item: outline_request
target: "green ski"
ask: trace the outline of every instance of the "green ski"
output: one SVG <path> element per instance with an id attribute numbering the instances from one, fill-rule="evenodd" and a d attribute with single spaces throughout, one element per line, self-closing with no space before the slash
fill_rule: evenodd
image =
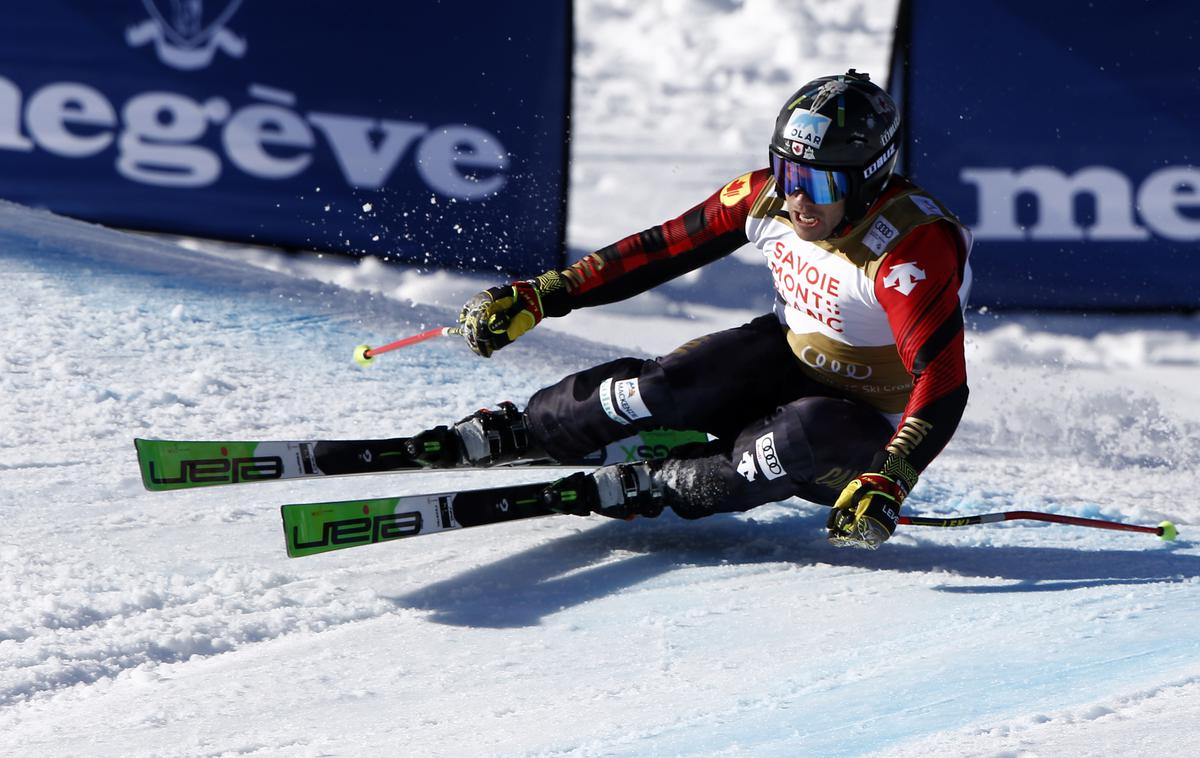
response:
<path id="1" fill-rule="evenodd" d="M 551 483 L 544 482 L 476 490 L 386 498 L 319 503 L 289 504 L 280 507 L 289 557 L 301 557 L 335 550 L 487 524 L 491 524 L 555 514 L 543 505 L 542 493 Z M 572 500 L 574 492 L 559 492 L 560 500 Z"/>
<path id="2" fill-rule="evenodd" d="M 152 492 L 228 484 L 318 477 L 431 470 L 416 457 L 419 452 L 411 438 L 356 440 L 262 441 L 185 441 L 150 439 L 134 439 L 144 487 Z M 699 432 L 657 430 L 642 433 L 609 445 L 604 449 L 574 461 L 555 463 L 544 460 L 530 460 L 504 465 L 509 466 L 554 466 L 585 467 L 666 457 L 674 449 L 686 444 L 705 441 L 707 436 Z"/>

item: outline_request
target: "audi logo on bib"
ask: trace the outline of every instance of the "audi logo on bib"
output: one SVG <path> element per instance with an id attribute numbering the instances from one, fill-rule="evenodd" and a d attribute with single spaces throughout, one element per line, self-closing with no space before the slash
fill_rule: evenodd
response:
<path id="1" fill-rule="evenodd" d="M 870 366 L 844 362 L 830 357 L 808 344 L 800 353 L 801 360 L 810 367 L 818 370 L 859 381 L 863 381 L 871 377 L 873 370 Z"/>

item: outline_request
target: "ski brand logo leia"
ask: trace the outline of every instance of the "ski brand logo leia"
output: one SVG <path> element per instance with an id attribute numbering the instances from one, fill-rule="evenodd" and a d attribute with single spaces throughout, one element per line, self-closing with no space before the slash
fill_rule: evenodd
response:
<path id="1" fill-rule="evenodd" d="M 298 550 L 336 546 L 377 543 L 416 535 L 421 532 L 423 524 L 421 512 L 414 511 L 404 513 L 386 514 L 324 522 L 320 536 L 316 539 L 306 542 L 301 539 L 299 527 L 292 527 L 291 539 L 293 547 Z"/>
<path id="2" fill-rule="evenodd" d="M 252 457 L 199 459 L 182 460 L 179 464 L 180 469 L 179 476 L 171 477 L 158 470 L 153 460 L 148 463 L 149 480 L 156 485 L 189 484 L 218 484 L 277 479 L 283 476 L 283 460 L 277 456 Z"/>

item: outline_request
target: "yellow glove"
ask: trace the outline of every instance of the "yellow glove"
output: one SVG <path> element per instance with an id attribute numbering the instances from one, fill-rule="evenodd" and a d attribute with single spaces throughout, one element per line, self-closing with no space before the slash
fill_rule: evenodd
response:
<path id="1" fill-rule="evenodd" d="M 838 546 L 849 546 L 876 549 L 894 533 L 899 521 L 901 505 L 917 479 L 917 472 L 902 458 L 890 453 L 882 467 L 882 471 L 865 473 L 853 480 L 844 488 L 834 505 L 827 522 L 829 541 Z"/>
<path id="2" fill-rule="evenodd" d="M 533 280 L 517 282 L 488 289 L 476 295 L 464 305 L 458 318 L 463 336 L 470 348 L 481 357 L 490 357 L 493 352 L 511 343 L 537 325 L 545 315 L 542 299 L 543 295 L 562 290 L 565 285 L 557 272 L 550 271 Z"/>
<path id="3" fill-rule="evenodd" d="M 892 477 L 882 474 L 863 474 L 843 488 L 825 525 L 829 530 L 829 541 L 840 547 L 863 547 L 875 550 L 893 535 L 900 520 L 900 505 L 905 498 L 899 486 Z"/>

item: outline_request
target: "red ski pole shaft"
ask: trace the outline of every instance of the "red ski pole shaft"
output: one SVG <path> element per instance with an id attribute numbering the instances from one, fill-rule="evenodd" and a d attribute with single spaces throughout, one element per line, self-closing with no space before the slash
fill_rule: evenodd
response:
<path id="1" fill-rule="evenodd" d="M 365 352 L 365 357 L 370 358 L 380 354 L 428 340 L 436 337 L 459 333 L 457 327 L 438 327 L 415 335 L 404 338 L 376 348 L 369 348 Z"/>
<path id="2" fill-rule="evenodd" d="M 1173 540 L 1177 535 L 1177 529 L 1171 521 L 1163 521 L 1157 526 L 1141 526 L 1112 521 L 1030 511 L 1009 511 L 997 513 L 943 518 L 913 516 L 902 516 L 898 522 L 905 525 L 943 527 L 957 527 L 1011 520 L 1031 520 L 1095 528 L 1154 534 L 1165 540 Z"/>
<path id="3" fill-rule="evenodd" d="M 438 327 L 415 335 L 407 337 L 379 347 L 372 348 L 366 345 L 359 345 L 355 350 L 354 358 L 357 363 L 365 366 L 377 355 L 408 346 L 441 336 L 456 335 L 462 333 L 458 327 Z"/>

